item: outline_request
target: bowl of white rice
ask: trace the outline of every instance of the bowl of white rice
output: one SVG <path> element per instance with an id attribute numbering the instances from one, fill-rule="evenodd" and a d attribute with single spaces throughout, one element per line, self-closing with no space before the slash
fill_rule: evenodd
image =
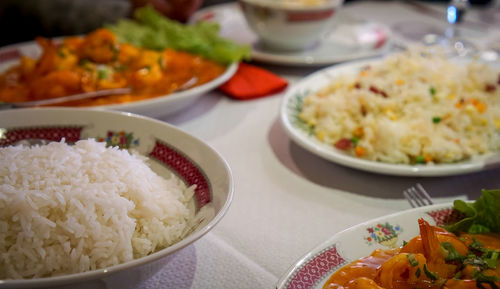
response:
<path id="1" fill-rule="evenodd" d="M 281 108 L 281 120 L 287 134 L 301 146 L 324 158 L 349 167 L 377 173 L 411 176 L 437 176 L 463 174 L 499 166 L 500 136 L 500 69 L 498 63 L 487 63 L 472 59 L 449 59 L 439 52 L 415 47 L 405 52 L 390 55 L 382 59 L 364 60 L 333 66 L 313 74 L 297 83 L 286 92 Z"/>
<path id="2" fill-rule="evenodd" d="M 200 140 L 164 122 L 132 114 L 98 110 L 59 108 L 3 110 L 0 117 L 0 288 L 96 288 L 104 284 L 132 287 L 146 280 L 168 262 L 180 250 L 202 237 L 218 223 L 229 208 L 233 192 L 233 182 L 230 168 L 224 159 L 212 148 Z"/>

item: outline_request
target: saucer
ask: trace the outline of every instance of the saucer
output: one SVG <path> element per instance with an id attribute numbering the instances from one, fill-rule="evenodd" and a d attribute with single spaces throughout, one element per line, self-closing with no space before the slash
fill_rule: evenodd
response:
<path id="1" fill-rule="evenodd" d="M 340 9 L 336 13 L 332 28 L 323 38 L 320 42 L 307 49 L 299 51 L 275 51 L 265 48 L 259 41 L 256 34 L 251 31 L 247 24 L 240 7 L 237 3 L 226 3 L 207 7 L 196 12 L 190 19 L 189 23 L 196 23 L 202 21 L 212 21 L 219 24 L 221 36 L 232 40 L 240 44 L 250 45 L 252 60 L 266 63 L 295 66 L 318 66 L 331 64 L 363 58 L 378 56 L 389 51 L 391 44 L 391 30 L 383 24 L 369 21 L 364 21 L 356 19 Z"/>

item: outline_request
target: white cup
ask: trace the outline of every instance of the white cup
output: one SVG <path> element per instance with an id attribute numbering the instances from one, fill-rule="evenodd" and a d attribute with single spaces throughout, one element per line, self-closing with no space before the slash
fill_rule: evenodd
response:
<path id="1" fill-rule="evenodd" d="M 260 43 L 266 48 L 273 50 L 284 50 L 292 51 L 308 49 L 318 43 L 323 35 L 331 28 L 336 11 L 342 4 L 344 0 L 239 0 L 245 17 L 250 28 L 258 35 Z"/>

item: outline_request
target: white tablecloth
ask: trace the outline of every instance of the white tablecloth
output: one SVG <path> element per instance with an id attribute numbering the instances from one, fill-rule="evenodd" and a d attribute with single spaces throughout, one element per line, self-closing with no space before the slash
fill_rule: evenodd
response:
<path id="1" fill-rule="evenodd" d="M 155 276 L 142 285 L 140 289 L 159 288 L 217 288 L 221 289 L 256 288 L 274 288 L 279 278 L 301 257 L 313 248 L 336 233 L 358 223 L 380 216 L 411 208 L 402 197 L 402 190 L 418 182 L 422 183 L 439 202 L 447 202 L 455 198 L 476 198 L 482 188 L 500 188 L 499 170 L 454 177 L 426 178 L 392 177 L 358 171 L 337 165 L 317 157 L 292 142 L 286 135 L 279 122 L 279 109 L 283 93 L 251 101 L 238 101 L 230 99 L 215 91 L 202 97 L 193 107 L 162 119 L 177 126 L 211 145 L 228 161 L 233 173 L 235 185 L 234 199 L 227 214 L 213 230 L 196 242 L 183 250 Z M 385 23 L 395 30 L 405 23 L 421 23 L 441 32 L 443 21 L 430 14 L 423 14 L 410 5 L 401 2 L 381 1 L 358 1 L 342 8 L 359 18 L 365 18 Z M 313 72 L 313 68 L 297 68 L 273 66 L 263 66 L 289 80 L 290 84 Z M 484 29 L 480 23 L 473 22 L 470 35 L 485 43 L 500 34 L 495 28 Z M 482 14 L 499 15 L 489 11 L 472 11 L 470 19 L 479 21 Z M 400 41 L 412 41 L 416 33 L 405 35 L 394 35 Z M 435 10 L 443 7 L 425 6 Z"/>

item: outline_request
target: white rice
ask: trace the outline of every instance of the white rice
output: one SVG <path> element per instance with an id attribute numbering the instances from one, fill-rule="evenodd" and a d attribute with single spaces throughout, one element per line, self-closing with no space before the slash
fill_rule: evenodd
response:
<path id="1" fill-rule="evenodd" d="M 105 144 L 90 140 L 82 140 L 71 146 L 63 142 L 31 147 L 15 146 L 0 148 L 0 279 L 14 279 L 43 277 L 82 272 L 111 266 L 144 256 L 175 243 L 181 238 L 191 217 L 187 204 L 193 195 L 193 187 L 188 189 L 175 175 L 166 180 L 153 172 L 145 162 L 146 158 L 117 148 L 106 148 Z"/>
<path id="2" fill-rule="evenodd" d="M 341 148 L 347 153 L 368 160 L 392 163 L 447 163 L 465 160 L 472 157 L 500 149 L 500 72 L 487 65 L 476 62 L 461 64 L 447 59 L 438 53 L 424 55 L 420 49 L 391 56 L 376 64 L 353 74 L 346 74 L 335 78 L 330 84 L 306 97 L 299 117 L 311 127 L 319 140 L 333 146 L 342 146 L 339 140 L 351 141 L 350 146 Z"/>

